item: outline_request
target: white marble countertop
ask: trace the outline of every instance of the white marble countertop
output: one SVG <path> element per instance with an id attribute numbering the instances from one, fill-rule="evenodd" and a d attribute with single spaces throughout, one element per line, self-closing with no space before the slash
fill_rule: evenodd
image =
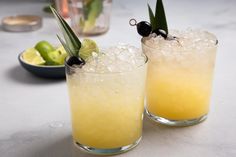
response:
<path id="1" fill-rule="evenodd" d="M 0 106 L 0 157 L 90 157 L 92 156 L 75 149 L 72 145 L 71 134 L 69 104 L 65 80 L 52 80 L 42 79 L 34 76 L 25 71 L 18 63 L 17 56 L 23 49 L 33 46 L 38 40 L 47 40 L 53 43 L 59 43 L 55 36 L 58 31 L 57 26 L 53 18 L 42 12 L 42 8 L 46 3 L 39 3 L 16 1 L 0 1 L 0 20 L 3 16 L 18 14 L 34 14 L 43 16 L 43 28 L 35 32 L 23 33 L 15 33 L 5 32 L 0 28 Z M 236 156 L 236 54 L 236 19 L 236 0 L 201 0 L 197 1 L 193 0 L 164 0 L 166 10 L 170 28 L 183 29 L 189 27 L 206 29 L 216 34 L 219 40 L 219 45 L 216 64 L 213 93 L 211 103 L 211 110 L 208 119 L 204 122 L 195 126 L 179 128 L 167 127 L 155 124 L 145 118 L 144 122 L 143 137 L 142 141 L 136 148 L 129 152 L 118 156 L 125 157 L 142 157 L 146 156 L 151 157 L 196 157 L 200 156 L 215 157 L 231 157 Z M 140 20 L 147 19 L 148 15 L 147 12 L 146 1 L 140 1 L 114 0 L 111 25 L 110 31 L 105 35 L 93 38 L 102 46 L 106 46 L 122 42 L 140 46 L 140 39 L 135 30 L 128 25 L 128 19 L 133 18 Z M 151 5 L 155 3 L 155 0 L 150 1 Z"/>

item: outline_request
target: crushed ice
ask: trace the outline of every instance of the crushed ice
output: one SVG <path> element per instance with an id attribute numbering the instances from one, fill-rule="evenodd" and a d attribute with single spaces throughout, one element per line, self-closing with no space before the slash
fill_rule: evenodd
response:
<path id="1" fill-rule="evenodd" d="M 146 58 L 143 54 L 141 50 L 133 46 L 126 44 L 118 44 L 118 45 L 110 47 L 106 49 L 102 50 L 100 50 L 100 53 L 92 53 L 92 56 L 87 60 L 85 65 L 80 70 L 87 72 L 105 73 L 108 72 L 120 72 L 131 71 L 136 68 L 143 65 L 145 62 Z"/>

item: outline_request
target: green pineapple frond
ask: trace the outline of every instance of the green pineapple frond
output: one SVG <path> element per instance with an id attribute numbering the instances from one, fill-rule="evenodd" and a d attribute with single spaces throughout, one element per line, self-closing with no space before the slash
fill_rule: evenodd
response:
<path id="1" fill-rule="evenodd" d="M 62 45 L 67 52 L 70 56 L 79 56 L 79 51 L 81 47 L 81 43 L 79 39 L 68 24 L 67 23 L 61 16 L 54 8 L 50 6 L 50 8 L 56 19 L 60 29 L 64 37 L 65 42 L 58 36 L 57 36 Z"/>
<path id="2" fill-rule="evenodd" d="M 158 0 L 156 1 L 156 5 L 155 16 L 151 8 L 150 7 L 148 3 L 148 7 L 149 15 L 151 25 L 153 30 L 157 29 L 161 29 L 165 30 L 168 35 L 168 27 L 166 19 L 164 7 L 162 1 L 163 0 Z"/>

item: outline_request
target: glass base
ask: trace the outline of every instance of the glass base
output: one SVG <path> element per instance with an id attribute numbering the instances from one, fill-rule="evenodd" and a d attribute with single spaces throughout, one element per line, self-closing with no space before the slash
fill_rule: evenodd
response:
<path id="1" fill-rule="evenodd" d="M 206 119 L 207 118 L 207 114 L 204 115 L 198 118 L 187 120 L 172 120 L 157 116 L 152 114 L 146 109 L 146 113 L 148 117 L 149 118 L 154 121 L 159 123 L 162 124 L 170 126 L 189 126 L 194 125 L 200 123 Z"/>
<path id="2" fill-rule="evenodd" d="M 103 149 L 95 148 L 83 145 L 75 141 L 74 142 L 75 146 L 82 150 L 83 151 L 84 151 L 91 154 L 102 155 L 109 155 L 120 154 L 128 151 L 132 149 L 138 145 L 141 140 L 142 137 L 139 138 L 139 139 L 132 144 L 125 146 L 116 148 L 108 149 Z"/>

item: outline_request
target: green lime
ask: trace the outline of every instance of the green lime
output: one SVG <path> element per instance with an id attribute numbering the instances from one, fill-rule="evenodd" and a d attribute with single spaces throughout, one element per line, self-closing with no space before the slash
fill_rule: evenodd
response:
<path id="1" fill-rule="evenodd" d="M 82 43 L 82 45 L 79 51 L 79 56 L 85 60 L 92 55 L 92 52 L 96 52 L 97 54 L 99 51 L 99 49 L 95 41 L 94 41 L 90 39 L 84 39 Z"/>
<path id="2" fill-rule="evenodd" d="M 64 48 L 62 47 L 64 46 L 61 46 L 54 51 L 48 53 L 48 56 L 55 66 L 56 65 L 63 65 L 65 60 L 65 59 L 68 55 Z"/>
<path id="3" fill-rule="evenodd" d="M 49 53 L 53 51 L 55 51 L 55 49 L 49 42 L 45 41 L 41 41 L 39 42 L 35 45 L 35 49 L 38 50 L 38 51 L 43 58 L 46 62 L 46 64 L 51 65 L 55 64 L 54 63 L 53 60 L 51 60 L 50 56 L 49 58 Z"/>
<path id="4" fill-rule="evenodd" d="M 40 53 L 34 48 L 30 48 L 26 50 L 25 50 L 22 55 L 23 60 L 28 63 L 34 65 L 40 65 L 45 64 L 45 60 L 41 57 Z"/>

